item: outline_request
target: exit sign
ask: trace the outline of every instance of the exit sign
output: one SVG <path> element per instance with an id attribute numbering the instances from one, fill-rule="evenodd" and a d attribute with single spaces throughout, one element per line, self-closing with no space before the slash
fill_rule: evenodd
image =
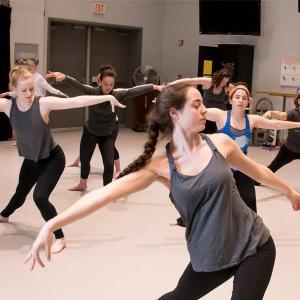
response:
<path id="1" fill-rule="evenodd" d="M 105 14 L 106 6 L 104 3 L 100 3 L 96 2 L 98 3 L 94 3 L 92 8 L 92 12 L 94 13 L 101 14 Z"/>

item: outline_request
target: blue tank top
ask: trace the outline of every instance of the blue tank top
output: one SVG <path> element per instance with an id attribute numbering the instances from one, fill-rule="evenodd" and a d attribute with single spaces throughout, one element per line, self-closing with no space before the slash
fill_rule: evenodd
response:
<path id="1" fill-rule="evenodd" d="M 251 136 L 251 130 L 250 126 L 249 119 L 246 113 L 245 114 L 245 129 L 241 131 L 241 134 L 237 134 L 232 131 L 232 128 L 230 123 L 231 117 L 231 110 L 227 110 L 227 117 L 226 122 L 223 128 L 218 130 L 217 132 L 219 133 L 223 133 L 227 135 L 237 143 L 244 154 L 247 154 Z"/>
<path id="2" fill-rule="evenodd" d="M 167 154 L 170 167 L 171 177 L 170 198 L 180 215 L 186 226 L 186 237 L 187 245 L 193 269 L 198 272 L 211 272 L 237 265 L 247 257 L 256 253 L 258 247 L 262 245 L 269 239 L 270 235 L 269 231 L 260 217 L 256 214 L 242 201 L 234 181 L 232 173 L 225 159 L 206 135 L 201 134 L 201 136 L 208 145 L 212 152 L 212 156 L 208 164 L 199 174 L 194 176 L 184 175 L 178 172 L 170 149 L 170 144 L 167 145 Z"/>

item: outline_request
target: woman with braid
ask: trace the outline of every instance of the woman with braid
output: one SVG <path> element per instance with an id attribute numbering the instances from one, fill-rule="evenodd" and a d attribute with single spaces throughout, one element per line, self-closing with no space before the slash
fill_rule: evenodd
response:
<path id="1" fill-rule="evenodd" d="M 123 107 L 113 96 L 81 96 L 67 99 L 55 97 L 39 97 L 34 95 L 35 91 L 34 78 L 30 72 L 24 69 L 16 68 L 10 74 L 11 86 L 13 90 L 13 94 L 11 101 L 4 98 L 0 98 L 0 112 L 4 112 L 10 119 L 12 127 L 16 132 L 18 139 L 17 145 L 20 156 L 24 157 L 19 176 L 19 181 L 15 193 L 5 208 L 0 214 L 0 223 L 5 223 L 9 221 L 9 217 L 19 208 L 23 205 L 31 189 L 35 186 L 33 194 L 33 199 L 43 218 L 47 221 L 56 216 L 57 214 L 55 207 L 48 201 L 51 193 L 55 187 L 64 169 L 65 161 L 65 157 L 63 152 L 59 145 L 54 141 L 50 131 L 49 120 L 49 115 L 52 110 L 62 110 L 87 106 L 109 101 L 113 106 L 117 105 Z M 56 240 L 50 251 L 54 253 L 59 252 L 64 248 L 66 244 L 63 232 L 59 227 L 54 232 Z"/>
<path id="2" fill-rule="evenodd" d="M 84 128 L 80 144 L 80 155 L 81 171 L 80 182 L 68 190 L 75 191 L 83 191 L 87 189 L 87 181 L 90 171 L 90 162 L 96 146 L 98 145 L 102 158 L 104 167 L 103 178 L 103 186 L 112 181 L 114 173 L 114 162 L 116 167 L 115 177 L 120 171 L 120 166 L 119 153 L 115 146 L 115 142 L 119 131 L 119 125 L 116 113 L 111 111 L 110 106 L 105 103 L 89 107 L 89 116 Z M 100 67 L 100 72 L 98 78 L 98 87 L 93 87 L 81 84 L 73 78 L 59 72 L 50 72 L 46 77 L 54 77 L 56 80 L 61 81 L 86 95 L 112 95 L 120 101 L 130 99 L 153 91 L 154 89 L 161 90 L 162 86 L 150 84 L 142 85 L 127 89 L 114 89 L 114 87 L 117 75 L 114 69 L 109 65 Z M 78 158 L 72 165 L 77 164 Z"/>
<path id="3" fill-rule="evenodd" d="M 266 185 L 283 192 L 291 203 L 294 210 L 300 210 L 300 194 L 281 181 L 266 167 L 258 164 L 243 154 L 235 142 L 224 134 L 208 135 L 197 133 L 204 129 L 206 108 L 203 104 L 201 95 L 196 88 L 185 84 L 178 84 L 164 89 L 157 98 L 155 106 L 149 116 L 148 140 L 144 147 L 144 153 L 120 174 L 121 178 L 98 190 L 94 190 L 81 198 L 78 202 L 43 226 L 25 261 L 31 261 L 33 270 L 36 262 L 42 266 L 45 266 L 40 257 L 40 251 L 45 250 L 48 260 L 50 260 L 51 231 L 81 219 L 111 202 L 146 188 L 155 181 L 163 183 L 170 191 L 171 200 L 185 221 L 187 245 L 191 260 L 181 277 L 175 289 L 159 298 L 161 300 L 190 300 L 200 298 L 234 276 L 232 300 L 257 300 L 262 299 L 271 277 L 275 256 L 275 247 L 269 231 L 260 217 L 253 212 L 240 198 L 230 168 L 232 166 Z M 170 141 L 166 146 L 166 153 L 158 156 L 153 156 L 160 135 L 169 137 Z"/>
<path id="4" fill-rule="evenodd" d="M 261 116 L 253 114 L 247 114 L 246 110 L 250 103 L 251 99 L 249 90 L 244 84 L 237 84 L 230 89 L 228 97 L 232 108 L 233 109 L 225 111 L 217 108 L 207 108 L 205 118 L 216 123 L 218 133 L 223 133 L 227 135 L 237 143 L 243 153 L 247 155 L 249 146 L 251 139 L 251 133 L 254 128 L 277 129 L 281 129 L 300 128 L 300 122 L 295 119 L 286 121 L 287 120 L 269 120 Z M 232 168 L 233 175 L 239 192 L 243 201 L 255 212 L 257 212 L 255 188 L 253 179 L 238 170 Z M 194 84 L 198 84 L 198 78 L 194 78 L 192 79 L 182 79 L 180 82 Z M 177 224 L 177 225 L 184 226 L 181 219 L 177 219 Z M 169 85 L 175 84 L 180 80 L 170 83 Z M 171 223 L 171 225 L 175 225 L 176 223 Z"/>

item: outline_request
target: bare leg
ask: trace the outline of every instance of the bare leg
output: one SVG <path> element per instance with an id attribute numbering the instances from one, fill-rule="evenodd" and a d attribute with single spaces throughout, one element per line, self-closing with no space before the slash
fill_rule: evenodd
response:
<path id="1" fill-rule="evenodd" d="M 120 159 L 116 159 L 118 160 L 114 160 L 115 171 L 113 177 L 115 179 L 118 177 L 121 172 Z"/>
<path id="2" fill-rule="evenodd" d="M 66 246 L 66 240 L 63 236 L 63 238 L 57 239 L 56 240 L 52 246 L 51 247 L 51 253 L 53 254 L 61 252 Z"/>
<path id="3" fill-rule="evenodd" d="M 67 190 L 72 191 L 85 191 L 87 188 L 87 179 L 83 179 L 81 178 L 79 183 L 73 187 L 72 187 Z"/>
<path id="4" fill-rule="evenodd" d="M 66 167 L 78 167 L 80 162 L 80 156 L 79 156 L 71 163 L 66 165 Z"/>

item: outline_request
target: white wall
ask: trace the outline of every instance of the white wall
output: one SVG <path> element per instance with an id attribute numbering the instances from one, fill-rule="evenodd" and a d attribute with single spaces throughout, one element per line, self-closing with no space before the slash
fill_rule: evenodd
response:
<path id="1" fill-rule="evenodd" d="M 300 57 L 300 14 L 297 7 L 297 0 L 262 0 L 261 15 L 261 37 L 245 36 L 213 35 L 199 35 L 199 11 L 198 0 L 118 0 L 106 0 L 107 12 L 104 16 L 91 14 L 91 6 L 94 1 L 84 0 L 11 0 L 12 12 L 11 43 L 11 54 L 13 60 L 14 48 L 14 42 L 33 43 L 38 43 L 42 71 L 46 72 L 47 48 L 47 31 L 48 17 L 54 18 L 75 20 L 95 23 L 116 24 L 126 26 L 143 27 L 142 64 L 150 64 L 157 68 L 163 80 L 168 80 L 178 75 L 189 76 L 196 76 L 198 65 L 198 45 L 215 46 L 220 43 L 238 43 L 255 45 L 255 50 L 253 80 L 253 97 L 258 98 L 263 95 L 256 95 L 254 91 L 263 89 L 267 90 L 295 92 L 295 88 L 280 87 L 280 67 L 282 58 L 286 56 Z M 274 101 L 276 109 L 281 107 L 281 98 L 271 97 Z M 178 47 L 178 39 L 184 39 L 184 47 Z"/>
<path id="2" fill-rule="evenodd" d="M 39 44 L 39 54 L 40 60 L 43 64 L 44 42 L 44 0 L 10 0 L 10 6 L 12 7 L 11 22 L 11 66 L 14 67 L 14 47 L 15 43 L 24 43 Z"/>
<path id="3" fill-rule="evenodd" d="M 295 88 L 280 87 L 280 68 L 282 57 L 289 56 L 300 57 L 300 13 L 298 13 L 297 0 L 262 0 L 261 9 L 261 36 L 257 37 L 253 36 L 208 35 L 199 35 L 199 4 L 198 0 L 184 0 L 180 1 L 172 0 L 164 0 L 164 25 L 162 51 L 162 71 L 164 76 L 168 79 L 180 74 L 184 76 L 196 76 L 198 71 L 198 49 L 199 45 L 206 46 L 216 46 L 220 43 L 237 43 L 254 45 L 255 47 L 252 93 L 257 99 L 263 96 L 262 94 L 255 94 L 256 90 L 288 91 L 295 92 Z M 274 103 L 276 108 L 281 108 L 282 98 L 268 96 Z M 178 43 L 178 39 L 184 39 L 184 46 L 179 48 Z"/>
<path id="4" fill-rule="evenodd" d="M 133 1 L 128 1 L 122 0 L 118 1 L 110 0 L 102 1 L 106 3 L 106 15 L 94 15 L 91 10 L 92 4 L 96 1 L 84 0 L 22 0 L 11 0 L 12 11 L 11 44 L 12 66 L 13 64 L 14 42 L 31 43 L 39 43 L 40 68 L 43 74 L 46 70 L 47 54 L 47 34 L 48 18 L 54 18 L 104 24 L 110 24 L 143 28 L 142 57 L 142 63 L 151 65 L 160 71 L 161 63 L 161 51 L 162 37 L 161 32 L 163 16 L 163 3 L 160 1 L 145 0 Z"/>

